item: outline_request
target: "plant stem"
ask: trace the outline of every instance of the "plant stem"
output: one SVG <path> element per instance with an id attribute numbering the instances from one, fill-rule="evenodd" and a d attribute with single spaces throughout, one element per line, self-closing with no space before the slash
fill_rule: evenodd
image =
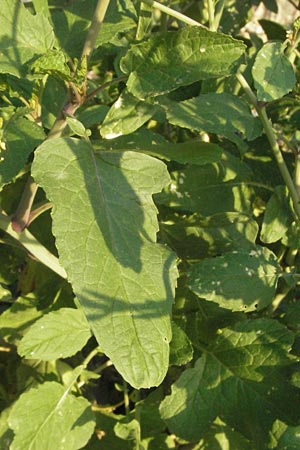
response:
<path id="1" fill-rule="evenodd" d="M 281 174 L 286 184 L 292 199 L 293 204 L 295 213 L 297 217 L 298 222 L 300 223 L 300 208 L 298 195 L 297 190 L 287 167 L 280 149 L 276 139 L 275 134 L 271 122 L 268 117 L 264 105 L 263 107 L 259 106 L 257 99 L 254 93 L 247 82 L 243 75 L 239 71 L 236 75 L 239 81 L 247 96 L 249 101 L 255 108 L 261 121 L 272 151 L 276 161 Z"/>
<path id="2" fill-rule="evenodd" d="M 97 37 L 103 22 L 110 0 L 98 0 L 98 2 L 94 14 L 91 25 L 89 29 L 82 53 L 82 58 L 86 57 L 88 58 L 92 52 L 95 46 Z"/>
<path id="3" fill-rule="evenodd" d="M 174 10 L 174 9 L 168 7 L 154 0 L 143 0 L 143 2 L 148 4 L 159 10 L 164 13 L 187 24 L 188 25 L 195 26 L 199 26 L 204 28 L 208 28 L 207 27 L 183 14 Z"/>
<path id="4" fill-rule="evenodd" d="M 214 25 L 215 19 L 215 9 L 214 0 L 207 0 L 207 5 L 209 20 L 209 29 L 212 31 L 216 31 L 215 27 L 214 29 L 215 23 Z"/>
<path id="5" fill-rule="evenodd" d="M 295 157 L 295 168 L 294 181 L 296 189 L 298 196 L 299 200 L 300 198 L 300 154 L 297 154 Z"/>
<path id="6" fill-rule="evenodd" d="M 25 229 L 28 224 L 29 219 L 32 205 L 37 191 L 38 187 L 31 175 L 30 175 L 26 183 L 17 209 L 15 213 L 12 218 L 12 226 L 13 230 L 19 233 Z"/>
<path id="7" fill-rule="evenodd" d="M 92 99 L 97 93 L 114 84 L 116 84 L 127 79 L 129 77 L 126 75 L 124 75 L 107 82 L 103 84 L 89 93 L 85 98 L 84 101 L 84 103 Z"/>
<path id="8" fill-rule="evenodd" d="M 63 278 L 67 278 L 66 272 L 60 265 L 58 259 L 43 246 L 26 228 L 20 234 L 13 229 L 10 217 L 0 212 L 0 228 L 7 233 L 12 237 L 18 241 L 26 250 L 38 260 L 56 273 Z"/>
<path id="9" fill-rule="evenodd" d="M 219 27 L 220 23 L 223 13 L 225 4 L 225 0 L 219 0 L 216 5 L 215 7 L 214 16 L 214 29 L 217 31 Z"/>

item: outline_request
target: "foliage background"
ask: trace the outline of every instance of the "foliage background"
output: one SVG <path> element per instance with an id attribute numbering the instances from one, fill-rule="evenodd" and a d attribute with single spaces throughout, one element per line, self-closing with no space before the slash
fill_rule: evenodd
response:
<path id="1" fill-rule="evenodd" d="M 299 449 L 300 404 L 299 357 L 299 224 L 300 220 L 299 93 L 299 1 L 220 0 L 151 2 L 128 1 L 36 0 L 28 2 L 1 0 L 0 19 L 0 212 L 0 372 L 0 447 L 4 449 L 176 449 Z"/>

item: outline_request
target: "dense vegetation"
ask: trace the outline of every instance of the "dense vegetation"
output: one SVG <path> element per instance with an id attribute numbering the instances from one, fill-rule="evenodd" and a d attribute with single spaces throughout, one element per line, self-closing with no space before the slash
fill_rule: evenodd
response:
<path id="1" fill-rule="evenodd" d="M 297 1 L 253 0 L 167 0 L 163 4 L 150 0 L 34 0 L 25 4 L 18 0 L 0 1 L 0 297 L 0 448 L 15 450 L 124 450 L 195 449 L 226 450 L 300 449 L 300 253 L 300 161 L 299 22 Z M 266 12 L 259 21 L 253 19 L 258 6 Z M 281 3 L 289 18 L 277 12 Z"/>

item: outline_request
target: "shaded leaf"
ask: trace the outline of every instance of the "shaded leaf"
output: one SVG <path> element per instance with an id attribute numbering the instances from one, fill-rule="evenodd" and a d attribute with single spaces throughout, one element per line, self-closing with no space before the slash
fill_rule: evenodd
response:
<path id="1" fill-rule="evenodd" d="M 44 54 L 48 49 L 52 48 L 54 41 L 54 37 L 51 25 L 45 16 L 41 14 L 32 15 L 19 0 L 2 0 L 1 4 L 0 25 L 0 73 L 8 73 L 20 77 L 26 72 L 26 64 L 34 57 Z"/>
<path id="2" fill-rule="evenodd" d="M 178 255 L 183 258 L 199 259 L 208 256 L 216 255 L 242 248 L 251 248 L 256 239 L 258 231 L 258 226 L 256 222 L 248 216 L 240 213 L 229 212 L 217 214 L 204 218 L 196 214 L 186 217 L 175 218 L 161 223 L 162 232 L 165 233 L 170 240 L 172 248 L 174 246 Z"/>
<path id="3" fill-rule="evenodd" d="M 42 311 L 37 310 L 36 299 L 28 297 L 25 298 L 19 297 L 9 308 L 0 315 L 0 337 L 4 339 L 10 343 L 17 344 L 19 340 L 23 337 L 24 331 L 42 316 Z"/>
<path id="4" fill-rule="evenodd" d="M 149 387 L 160 383 L 164 377 L 168 366 L 169 342 L 171 338 L 170 316 L 176 273 L 174 257 L 168 249 L 155 243 L 158 227 L 155 207 L 150 194 L 160 190 L 169 180 L 165 165 L 156 159 L 134 152 L 99 152 L 95 154 L 89 142 L 72 139 L 53 139 L 44 143 L 37 149 L 32 173 L 55 206 L 53 213 L 53 230 L 60 256 L 74 290 L 82 305 L 93 332 L 101 347 L 125 379 L 135 387 Z"/>
<path id="5" fill-rule="evenodd" d="M 68 390 L 58 383 L 52 382 L 48 382 L 41 385 L 37 388 L 32 389 L 21 395 L 13 406 L 9 418 L 9 424 L 15 433 L 15 437 L 11 446 L 11 450 L 39 450 L 44 447 L 50 450 L 57 450 L 58 447 L 62 450 L 74 450 L 79 449 L 85 445 L 89 439 L 93 431 L 95 424 L 94 417 L 88 401 L 82 397 L 78 397 L 68 394 Z"/>
<path id="6" fill-rule="evenodd" d="M 142 99 L 149 96 L 155 96 L 169 92 L 181 86 L 187 85 L 199 80 L 229 75 L 235 70 L 245 50 L 245 46 L 242 42 L 220 33 L 212 32 L 196 26 L 191 26 L 172 32 L 152 36 L 145 42 L 131 46 L 125 57 L 121 59 L 121 70 L 130 76 L 127 82 L 128 90 L 137 97 Z"/>
<path id="7" fill-rule="evenodd" d="M 170 346 L 170 365 L 176 365 L 180 366 L 186 364 L 193 359 L 193 348 L 191 343 L 185 332 L 174 322 L 172 322 L 172 340 Z"/>
<path id="8" fill-rule="evenodd" d="M 171 173 L 172 181 L 170 185 L 165 188 L 163 192 L 155 197 L 158 203 L 184 211 L 197 212 L 204 216 L 208 216 L 224 212 L 235 211 L 240 211 L 246 214 L 250 209 L 253 198 L 253 189 L 244 182 L 249 177 L 251 173 L 246 165 L 236 158 L 224 153 L 220 162 L 201 166 L 193 166 L 177 171 Z"/>
<path id="9" fill-rule="evenodd" d="M 283 237 L 289 226 L 293 220 L 293 214 L 291 205 L 291 201 L 289 196 L 287 187 L 283 186 L 277 186 L 274 190 L 274 192 L 267 204 L 265 212 L 261 231 L 260 235 L 260 239 L 265 243 L 272 243 L 277 241 Z"/>
<path id="10" fill-rule="evenodd" d="M 296 79 L 292 64 L 284 53 L 284 48 L 281 42 L 270 42 L 265 44 L 257 54 L 252 70 L 252 73 L 255 87 L 257 91 L 257 96 L 259 100 L 269 102 L 281 98 L 295 87 Z"/>
<path id="11" fill-rule="evenodd" d="M 235 311 L 239 311 L 243 310 L 249 312 L 255 310 L 260 310 L 271 303 L 275 293 L 277 281 L 280 273 L 280 267 L 274 254 L 266 248 L 253 246 L 253 250 L 240 250 L 227 253 L 224 255 L 213 258 L 208 258 L 198 263 L 193 265 L 189 271 L 189 279 L 188 284 L 191 290 L 202 298 L 216 302 L 221 306 Z"/>
<path id="12" fill-rule="evenodd" d="M 256 448 L 264 448 L 273 422 L 276 418 L 280 418 L 287 423 L 293 424 L 299 421 L 299 406 L 300 390 L 287 383 L 285 376 L 274 377 L 274 370 L 289 363 L 289 352 L 293 342 L 293 335 L 285 327 L 273 320 L 264 319 L 236 323 L 232 328 L 224 329 L 215 342 L 211 344 L 193 368 L 186 370 L 173 385 L 171 395 L 166 397 L 162 403 L 160 408 L 162 416 L 171 431 L 181 437 L 195 442 L 206 435 L 217 415 L 228 425 L 244 435 L 252 444 Z M 291 402 L 295 407 L 290 409 Z"/>
<path id="13" fill-rule="evenodd" d="M 69 357 L 81 350 L 91 336 L 90 328 L 83 311 L 69 308 L 62 308 L 57 311 L 51 312 L 35 322 L 30 328 L 23 338 L 18 346 L 18 353 L 22 356 L 29 358 L 47 361 L 47 360 L 63 358 Z"/>
<path id="14" fill-rule="evenodd" d="M 7 123 L 4 129 L 2 140 L 5 144 L 5 149 L 1 149 L 0 154 L 0 185 L 3 185 L 11 181 L 13 177 L 17 175 L 24 166 L 31 152 L 44 140 L 45 136 L 43 129 L 35 123 L 28 120 L 24 117 L 21 117 L 16 114 Z"/>
<path id="15" fill-rule="evenodd" d="M 199 131 L 205 131 L 209 133 L 220 134 L 227 137 L 229 139 L 233 140 L 236 133 L 240 134 L 246 139 L 250 140 L 254 139 L 260 135 L 262 131 L 262 127 L 259 119 L 251 114 L 249 107 L 242 99 L 228 93 L 207 93 L 194 98 L 177 103 L 173 102 L 165 102 L 167 108 L 166 112 L 168 121 L 173 124 L 181 127 Z"/>

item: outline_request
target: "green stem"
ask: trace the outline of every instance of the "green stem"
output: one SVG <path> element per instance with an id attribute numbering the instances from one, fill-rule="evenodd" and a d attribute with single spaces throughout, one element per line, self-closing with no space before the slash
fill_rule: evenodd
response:
<path id="1" fill-rule="evenodd" d="M 183 14 L 174 10 L 174 9 L 168 7 L 156 1 L 152 0 L 143 0 L 143 2 L 148 4 L 152 6 L 160 11 L 185 23 L 188 25 L 195 26 L 199 26 L 204 28 L 208 28 L 207 27 Z"/>
<path id="2" fill-rule="evenodd" d="M 61 267 L 57 258 L 51 253 L 25 228 L 20 234 L 13 229 L 10 217 L 0 212 L 0 228 L 7 233 L 12 237 L 18 241 L 26 250 L 38 260 L 56 273 L 63 278 L 67 278 L 65 270 Z"/>
<path id="3" fill-rule="evenodd" d="M 215 17 L 215 9 L 214 0 L 207 0 L 207 5 L 209 21 L 209 29 L 212 31 L 216 31 L 215 27 L 214 29 Z"/>
<path id="4" fill-rule="evenodd" d="M 91 351 L 84 360 L 82 364 L 83 368 L 86 369 L 89 363 L 94 357 L 95 356 L 100 352 L 100 348 L 98 347 L 97 347 Z"/>
<path id="5" fill-rule="evenodd" d="M 24 230 L 28 224 L 32 205 L 38 188 L 37 184 L 35 182 L 31 176 L 29 176 L 24 188 L 18 207 L 15 213 L 12 218 L 12 228 L 18 233 Z"/>
<path id="6" fill-rule="evenodd" d="M 98 0 L 98 2 L 94 14 L 91 25 L 89 29 L 82 53 L 82 58 L 86 57 L 88 58 L 92 52 L 95 46 L 97 37 L 103 22 L 110 0 Z"/>
<path id="7" fill-rule="evenodd" d="M 255 108 L 261 121 L 272 151 L 276 161 L 281 174 L 286 184 L 292 199 L 293 204 L 295 213 L 297 217 L 298 222 L 300 223 L 300 208 L 298 194 L 292 178 L 284 160 L 284 159 L 278 144 L 276 138 L 271 122 L 268 117 L 264 106 L 260 106 L 254 93 L 247 82 L 243 75 L 239 71 L 236 75 L 239 81 L 247 96 L 249 101 Z"/>
<path id="8" fill-rule="evenodd" d="M 295 168 L 294 181 L 296 189 L 298 196 L 299 200 L 300 198 L 300 154 L 297 154 L 295 158 Z"/>
<path id="9" fill-rule="evenodd" d="M 130 409 L 130 402 L 128 392 L 128 388 L 127 383 L 124 379 L 123 384 L 123 389 L 124 401 L 125 413 L 128 421 L 129 421 Z"/>
<path id="10" fill-rule="evenodd" d="M 125 75 L 109 81 L 103 84 L 89 93 L 85 98 L 84 101 L 84 103 L 90 100 L 99 92 L 114 84 L 116 84 L 122 81 L 123 81 L 127 80 L 128 76 Z"/>
<path id="11" fill-rule="evenodd" d="M 214 16 L 214 29 L 217 30 L 218 30 L 223 13 L 225 4 L 225 0 L 219 0 L 216 5 L 215 7 Z"/>

